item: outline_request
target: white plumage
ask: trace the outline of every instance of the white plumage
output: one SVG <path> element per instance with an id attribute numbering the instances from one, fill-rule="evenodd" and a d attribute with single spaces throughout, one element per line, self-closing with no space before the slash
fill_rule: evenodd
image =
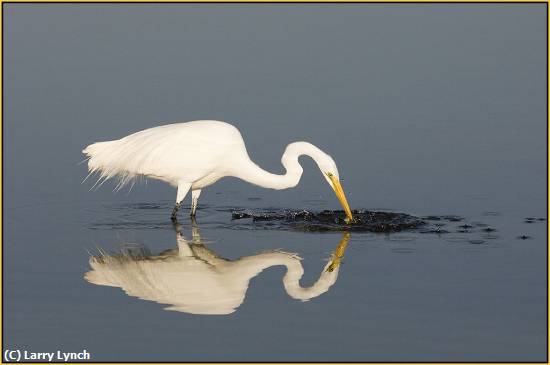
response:
<path id="1" fill-rule="evenodd" d="M 307 155 L 313 158 L 323 173 L 324 177 L 334 190 L 350 219 L 351 213 L 340 184 L 338 170 L 332 158 L 315 146 L 306 142 L 295 142 L 288 145 L 282 158 L 282 163 L 287 173 L 283 175 L 272 174 L 260 168 L 249 157 L 241 134 L 237 128 L 230 124 L 219 121 L 194 121 L 185 123 L 178 123 L 160 126 L 144 130 L 114 141 L 98 142 L 87 146 L 82 152 L 89 158 L 88 167 L 90 174 L 99 173 L 97 184 L 112 178 L 118 178 L 117 189 L 130 182 L 139 175 L 162 180 L 178 188 L 176 203 L 172 216 L 175 221 L 178 208 L 188 191 L 192 190 L 192 204 L 191 215 L 194 215 L 201 189 L 226 176 L 233 176 L 266 188 L 283 189 L 295 186 L 299 181 L 303 170 L 298 161 L 299 155 Z"/>
<path id="2" fill-rule="evenodd" d="M 144 130 L 114 141 L 93 143 L 83 151 L 89 158 L 88 164 L 90 172 L 101 172 L 100 178 L 106 179 L 118 176 L 122 186 L 138 175 L 144 175 L 165 181 L 176 187 L 181 180 L 194 183 L 192 188 L 200 188 L 204 186 L 196 183 L 213 172 L 222 169 L 229 171 L 228 166 L 224 164 L 227 159 L 239 158 L 247 154 L 244 142 L 238 130 L 230 124 L 213 121 L 199 121 L 195 122 L 170 124 Z"/>

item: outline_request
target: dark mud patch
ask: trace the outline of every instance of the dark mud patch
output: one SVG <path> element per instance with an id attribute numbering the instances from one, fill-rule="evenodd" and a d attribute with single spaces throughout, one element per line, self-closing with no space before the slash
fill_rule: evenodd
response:
<path id="1" fill-rule="evenodd" d="M 326 210 L 319 212 L 314 212 L 306 210 L 276 210 L 264 211 L 242 210 L 234 210 L 232 213 L 232 220 L 243 220 L 242 224 L 247 223 L 251 223 L 255 228 L 266 229 L 286 229 L 311 232 L 338 231 L 372 232 L 381 233 L 386 233 L 416 230 L 420 228 L 432 229 L 438 229 L 438 227 L 433 226 L 423 219 L 409 214 L 377 211 L 359 210 L 353 211 L 354 221 L 348 223 L 344 212 L 339 210 L 334 211 L 330 210 Z"/>
<path id="2" fill-rule="evenodd" d="M 472 244 L 485 244 L 489 240 L 497 238 L 493 233 L 497 230 L 485 224 L 468 224 L 463 217 L 452 215 L 434 215 L 419 217 L 410 214 L 384 211 L 353 210 L 354 222 L 347 222 L 345 214 L 342 210 L 325 210 L 318 212 L 306 210 L 294 210 L 274 209 L 262 210 L 240 209 L 234 208 L 232 212 L 232 224 L 226 227 L 233 229 L 264 229 L 289 230 L 307 232 L 326 232 L 337 231 L 383 233 L 387 234 L 399 232 L 413 232 L 421 235 L 432 234 L 443 237 L 458 232 L 466 234 L 460 241 Z"/>

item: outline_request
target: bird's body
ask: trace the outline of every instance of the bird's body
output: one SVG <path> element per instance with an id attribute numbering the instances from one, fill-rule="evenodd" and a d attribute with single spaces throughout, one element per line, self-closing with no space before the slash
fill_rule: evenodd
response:
<path id="1" fill-rule="evenodd" d="M 227 123 L 214 121 L 196 121 L 194 122 L 169 124 L 144 130 L 114 141 L 101 142 L 90 145 L 83 152 L 90 157 L 89 164 L 90 170 L 101 170 L 109 178 L 118 175 L 124 184 L 137 175 L 142 175 L 164 181 L 176 187 L 182 182 L 192 183 L 192 189 L 200 189 L 217 181 L 222 177 L 230 175 L 235 164 L 228 164 L 227 161 L 241 161 L 247 154 L 243 139 L 239 131 L 233 126 Z M 183 159 L 182 156 L 194 157 Z M 204 153 L 205 149 L 209 152 Z"/>
<path id="2" fill-rule="evenodd" d="M 263 187 L 275 189 L 283 189 L 295 186 L 299 181 L 303 170 L 298 162 L 298 157 L 303 154 L 311 156 L 317 163 L 328 181 L 334 188 L 341 202 L 345 198 L 338 181 L 338 171 L 332 158 L 310 143 L 304 142 L 295 142 L 288 145 L 282 158 L 282 162 L 287 171 L 284 175 L 272 174 L 262 169 L 253 162 L 248 155 L 244 141 L 238 129 L 229 123 L 209 120 L 170 124 L 147 129 L 127 136 L 118 140 L 94 143 L 84 149 L 83 153 L 89 157 L 88 166 L 90 173 L 99 172 L 101 181 L 117 177 L 119 181 L 118 188 L 140 175 L 164 181 L 178 188 L 176 203 L 172 216 L 173 220 L 181 202 L 188 192 L 192 190 L 192 215 L 194 215 L 201 189 L 214 183 L 223 177 L 233 176 Z M 349 212 L 346 201 L 344 208 Z"/>

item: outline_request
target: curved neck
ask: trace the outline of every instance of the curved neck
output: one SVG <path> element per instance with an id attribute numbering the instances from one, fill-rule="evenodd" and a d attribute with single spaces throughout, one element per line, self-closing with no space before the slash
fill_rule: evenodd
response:
<path id="1" fill-rule="evenodd" d="M 304 270 L 299 257 L 293 254 L 282 252 L 272 252 L 243 258 L 239 260 L 240 264 L 239 271 L 242 274 L 246 272 L 247 281 L 258 274 L 262 271 L 268 268 L 281 265 L 286 267 L 286 272 L 282 280 L 285 290 L 290 297 L 304 301 L 318 296 L 328 291 L 332 285 L 336 282 L 339 270 L 338 266 L 332 271 L 327 270 L 331 262 L 326 264 L 317 281 L 309 287 L 301 287 L 300 280 L 304 274 Z"/>
<path id="2" fill-rule="evenodd" d="M 287 146 L 283 155 L 281 161 L 287 172 L 283 175 L 273 174 L 261 168 L 248 158 L 240 165 L 235 168 L 234 176 L 256 185 L 266 188 L 278 189 L 284 189 L 294 187 L 299 183 L 303 170 L 297 159 L 302 155 L 306 155 L 312 158 L 318 164 L 326 154 L 315 146 L 307 142 L 294 142 Z"/>

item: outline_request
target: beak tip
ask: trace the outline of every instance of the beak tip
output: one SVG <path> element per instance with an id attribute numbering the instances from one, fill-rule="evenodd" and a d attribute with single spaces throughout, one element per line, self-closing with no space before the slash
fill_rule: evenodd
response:
<path id="1" fill-rule="evenodd" d="M 331 179 L 333 183 L 333 188 L 339 201 L 344 209 L 347 219 L 346 218 L 347 223 L 353 222 L 353 216 L 341 185 L 339 181 L 335 178 L 331 178 Z"/>

